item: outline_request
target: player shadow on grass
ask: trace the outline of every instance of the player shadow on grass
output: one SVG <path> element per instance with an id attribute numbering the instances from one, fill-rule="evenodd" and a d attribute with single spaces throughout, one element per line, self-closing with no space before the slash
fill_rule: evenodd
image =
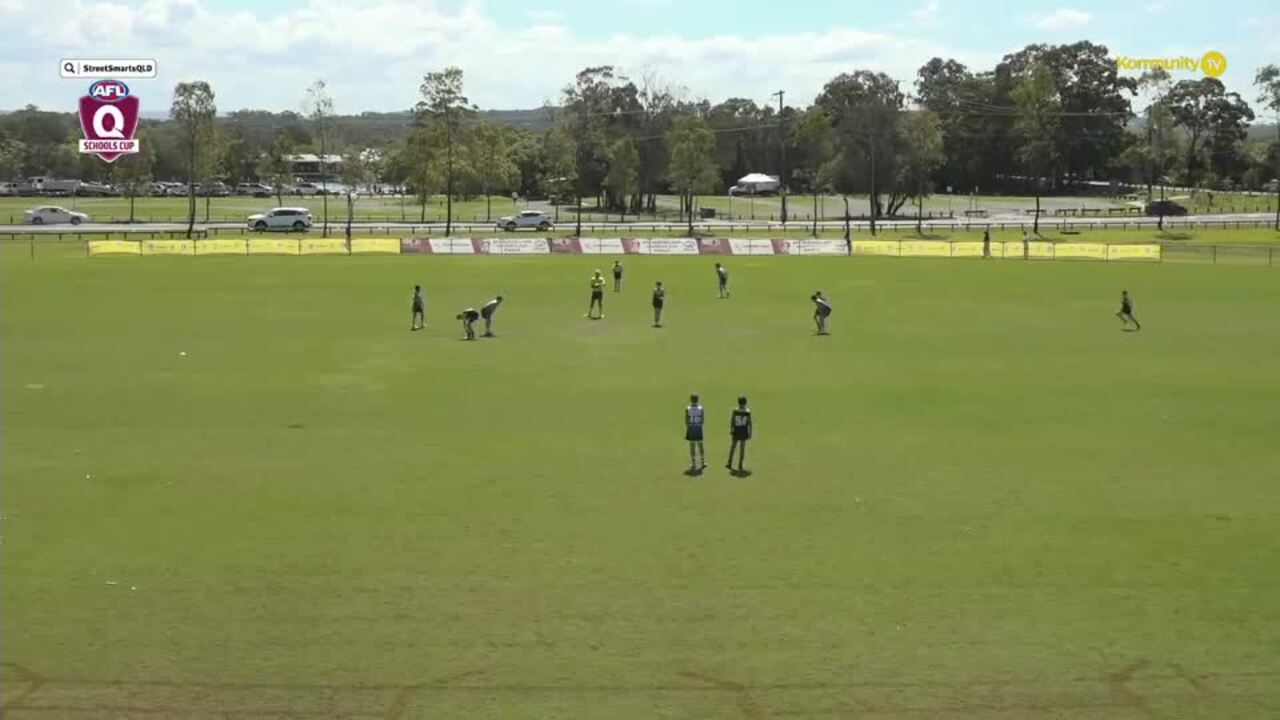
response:
<path id="1" fill-rule="evenodd" d="M 745 478 L 753 476 L 753 471 L 749 470 L 732 470 L 730 473 L 733 477 L 738 478 Z"/>
<path id="2" fill-rule="evenodd" d="M 699 467 L 696 468 L 687 468 L 683 474 L 688 477 L 699 477 L 703 475 L 706 469 Z"/>

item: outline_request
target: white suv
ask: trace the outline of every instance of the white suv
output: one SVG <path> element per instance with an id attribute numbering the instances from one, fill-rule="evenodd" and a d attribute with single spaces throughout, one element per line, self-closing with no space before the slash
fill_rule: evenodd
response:
<path id="1" fill-rule="evenodd" d="M 24 212 L 24 220 L 25 224 L 37 225 L 69 223 L 73 225 L 78 225 L 89 220 L 89 216 L 84 213 L 77 212 L 54 206 L 42 206 Z"/>
<path id="2" fill-rule="evenodd" d="M 517 215 L 499 218 L 496 224 L 497 228 L 512 232 L 523 228 L 527 228 L 542 231 L 552 230 L 553 226 L 551 218 L 543 212 L 532 210 L 526 210 Z"/>
<path id="3" fill-rule="evenodd" d="M 256 231 L 279 230 L 305 231 L 312 227 L 313 221 L 310 210 L 306 208 L 294 207 L 292 208 L 278 208 L 262 213 L 249 216 L 247 220 L 248 227 Z"/>

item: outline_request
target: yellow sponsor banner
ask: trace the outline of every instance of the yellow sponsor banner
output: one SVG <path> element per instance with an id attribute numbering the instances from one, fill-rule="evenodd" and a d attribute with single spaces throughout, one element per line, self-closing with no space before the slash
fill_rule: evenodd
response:
<path id="1" fill-rule="evenodd" d="M 1021 260 L 1024 256 L 1024 247 L 1022 241 L 1010 241 L 1001 243 L 992 242 L 992 255 L 999 258 Z"/>
<path id="2" fill-rule="evenodd" d="M 88 242 L 88 251 L 90 255 L 119 254 L 126 254 L 141 255 L 141 243 L 137 241 L 121 240 L 96 240 Z"/>
<path id="3" fill-rule="evenodd" d="M 920 241 L 913 240 L 900 242 L 900 256 L 933 257 L 951 257 L 951 243 L 940 241 Z"/>
<path id="4" fill-rule="evenodd" d="M 875 255 L 898 256 L 900 253 L 900 243 L 896 241 L 872 240 L 859 240 L 852 243 L 852 252 L 856 255 Z"/>
<path id="5" fill-rule="evenodd" d="M 305 238 L 299 241 L 300 249 L 300 254 L 304 255 L 325 254 L 347 254 L 346 238 Z"/>
<path id="6" fill-rule="evenodd" d="M 401 241 L 397 238 L 353 238 L 351 250 L 352 254 L 369 253 L 381 253 L 400 254 L 401 250 Z"/>
<path id="7" fill-rule="evenodd" d="M 1031 259 L 1053 259 L 1055 256 L 1055 245 L 1050 242 L 1033 241 L 1028 244 L 1028 257 Z"/>
<path id="8" fill-rule="evenodd" d="M 243 255 L 247 253 L 247 241 L 243 239 L 207 239 L 198 241 L 195 245 L 195 255 L 223 255 L 230 254 Z"/>
<path id="9" fill-rule="evenodd" d="M 1161 246 L 1156 244 L 1144 244 L 1142 245 L 1107 245 L 1107 260 L 1161 260 Z"/>
<path id="10" fill-rule="evenodd" d="M 983 257 L 983 243 L 976 241 L 952 242 L 951 257 Z M 995 257 L 1000 257 L 1002 250 L 999 243 L 992 243 L 991 248 L 991 254 Z"/>
<path id="11" fill-rule="evenodd" d="M 1107 245 L 1098 243 L 1061 243 L 1055 247 L 1056 259 L 1072 259 L 1105 260 L 1107 256 Z"/>
<path id="12" fill-rule="evenodd" d="M 141 254 L 146 255 L 195 255 L 194 241 L 190 240 L 144 240 L 141 244 Z"/>
<path id="13" fill-rule="evenodd" d="M 253 238 L 248 241 L 249 249 L 249 254 L 280 254 L 295 255 L 299 254 L 299 240 L 268 238 Z"/>

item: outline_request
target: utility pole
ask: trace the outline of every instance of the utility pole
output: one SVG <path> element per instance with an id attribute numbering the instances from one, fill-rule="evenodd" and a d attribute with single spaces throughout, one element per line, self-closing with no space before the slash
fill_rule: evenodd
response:
<path id="1" fill-rule="evenodd" d="M 780 142 L 780 180 L 779 189 L 781 197 L 781 206 L 782 222 L 784 227 L 788 220 L 787 193 L 786 145 L 787 141 L 785 130 L 782 120 L 785 91 L 781 89 L 772 95 L 778 97 L 779 113 L 778 119 Z"/>

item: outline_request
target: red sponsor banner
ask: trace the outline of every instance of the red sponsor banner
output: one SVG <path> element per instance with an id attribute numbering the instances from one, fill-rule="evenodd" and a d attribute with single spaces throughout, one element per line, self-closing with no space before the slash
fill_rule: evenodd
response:
<path id="1" fill-rule="evenodd" d="M 790 244 L 788 240 L 784 239 L 772 239 L 771 242 L 775 255 L 785 255 L 790 254 Z"/>
<path id="2" fill-rule="evenodd" d="M 403 238 L 401 241 L 401 253 L 406 254 L 429 254 L 433 253 L 429 238 Z"/>
<path id="3" fill-rule="evenodd" d="M 578 238 L 555 238 L 550 241 L 550 252 L 557 254 L 582 254 L 582 248 Z"/>
<path id="4" fill-rule="evenodd" d="M 726 238 L 701 238 L 698 242 L 698 249 L 700 254 L 707 255 L 727 255 L 731 254 L 730 244 Z"/>
<path id="5" fill-rule="evenodd" d="M 621 238 L 624 254 L 641 254 L 643 244 L 640 239 L 632 238 Z"/>

